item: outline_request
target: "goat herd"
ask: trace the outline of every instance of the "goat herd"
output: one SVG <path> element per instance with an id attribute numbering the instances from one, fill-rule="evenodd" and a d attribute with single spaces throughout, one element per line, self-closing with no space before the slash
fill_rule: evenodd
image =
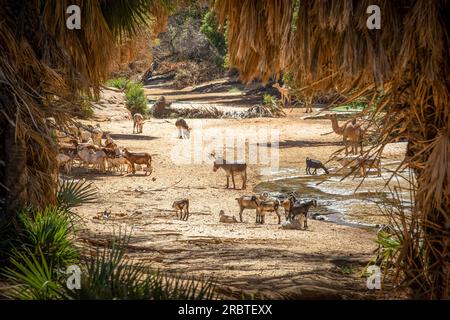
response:
<path id="1" fill-rule="evenodd" d="M 281 222 L 281 215 L 279 211 L 283 206 L 286 220 L 282 225 L 282 228 L 287 229 L 308 229 L 307 221 L 309 209 L 313 206 L 317 207 L 317 201 L 313 200 L 302 202 L 296 198 L 294 193 L 289 194 L 287 198 L 282 201 L 269 195 L 266 191 L 263 193 L 250 196 L 246 195 L 236 198 L 239 208 L 239 216 L 240 222 L 243 222 L 243 211 L 246 209 L 252 209 L 256 210 L 256 218 L 255 223 L 264 225 L 266 212 L 274 212 L 277 216 L 279 225 Z M 173 202 L 172 207 L 175 211 L 178 218 L 182 220 L 187 221 L 189 217 L 189 199 L 180 199 Z M 226 215 L 223 210 L 220 210 L 219 215 L 219 222 L 224 223 L 239 223 L 235 216 Z"/>
<path id="2" fill-rule="evenodd" d="M 58 166 L 64 170 L 66 174 L 71 175 L 72 168 L 76 165 L 80 168 L 94 168 L 103 173 L 107 171 L 112 172 L 131 173 L 135 174 L 136 171 L 144 171 L 146 175 L 152 173 L 152 159 L 151 154 L 131 152 L 126 148 L 120 148 L 108 132 L 103 132 L 99 125 L 94 126 L 75 123 L 63 129 L 56 130 L 55 135 L 59 145 L 57 157 Z M 243 221 L 242 214 L 245 209 L 256 209 L 256 223 L 264 224 L 266 212 L 274 212 L 278 217 L 278 223 L 281 224 L 281 216 L 279 210 L 282 206 L 285 211 L 286 222 L 283 226 L 287 228 L 293 227 L 300 228 L 307 228 L 307 214 L 311 206 L 317 206 L 317 201 L 299 202 L 293 193 L 282 201 L 272 197 L 267 192 L 262 194 L 250 196 L 246 195 L 236 198 L 239 206 L 239 220 Z M 230 175 L 235 189 L 235 176 L 240 176 L 242 180 L 242 189 L 246 188 L 247 175 L 246 171 L 247 165 L 243 162 L 230 162 L 211 154 L 215 159 L 213 167 L 214 172 L 221 168 L 225 171 L 227 179 L 227 188 L 229 188 Z M 189 217 L 189 199 L 180 199 L 173 202 L 172 206 L 178 218 L 186 221 Z M 178 119 L 175 124 L 179 132 L 179 138 L 187 138 L 190 129 L 183 119 Z M 134 119 L 133 133 L 142 133 L 143 118 L 135 114 Z M 228 216 L 221 210 L 219 214 L 219 221 L 225 223 L 234 223 L 239 221 L 233 216 Z M 321 163 L 307 158 L 307 168 L 322 168 L 327 171 Z"/>
<path id="3" fill-rule="evenodd" d="M 72 168 L 76 164 L 80 167 L 88 168 L 91 166 L 103 173 L 107 171 L 114 172 L 119 172 L 134 173 L 138 170 L 151 174 L 152 170 L 152 158 L 150 154 L 129 152 L 127 148 L 119 149 L 116 143 L 111 137 L 109 133 L 106 133 L 106 140 L 102 141 L 104 133 L 98 124 L 96 127 L 90 125 L 86 126 L 80 123 L 76 123 L 67 127 L 67 130 L 56 130 L 56 137 L 58 142 L 59 150 L 57 157 L 58 166 L 63 168 L 66 173 L 70 175 Z"/>

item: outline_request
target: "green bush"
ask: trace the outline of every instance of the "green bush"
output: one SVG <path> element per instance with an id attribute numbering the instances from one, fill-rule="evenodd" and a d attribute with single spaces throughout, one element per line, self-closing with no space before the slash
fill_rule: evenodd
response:
<path id="1" fill-rule="evenodd" d="M 147 100 L 144 94 L 143 85 L 140 83 L 135 83 L 123 77 L 111 79 L 106 82 L 107 86 L 113 87 L 125 91 L 125 97 L 127 108 L 133 113 L 140 113 L 144 115 L 147 114 Z"/>
<path id="2" fill-rule="evenodd" d="M 229 57 L 228 53 L 227 40 L 227 25 L 224 26 L 222 30 L 220 27 L 218 21 L 215 15 L 212 11 L 207 11 L 203 17 L 202 22 L 200 29 L 200 32 L 204 34 L 208 40 L 211 45 L 216 49 L 217 55 L 215 62 L 217 66 L 226 70 L 230 69 Z"/>
<path id="3" fill-rule="evenodd" d="M 203 18 L 202 23 L 200 30 L 208 39 L 211 44 L 215 47 L 217 51 L 221 56 L 225 56 L 227 52 L 227 46 L 226 39 L 224 35 L 224 32 L 219 29 L 219 24 L 216 18 L 214 13 L 212 11 L 208 11 Z"/>
<path id="4" fill-rule="evenodd" d="M 108 80 L 106 83 L 107 86 L 116 88 L 122 90 L 122 89 L 126 89 L 130 83 L 130 82 L 128 79 L 121 77 L 117 78 L 116 78 Z"/>
<path id="5" fill-rule="evenodd" d="M 130 83 L 126 90 L 125 96 L 126 104 L 128 108 L 132 113 L 132 114 L 137 113 L 141 113 L 142 115 L 146 115 L 148 111 L 147 100 L 144 94 L 143 85 L 140 83 Z"/>
<path id="6" fill-rule="evenodd" d="M 43 210 L 26 210 L 19 215 L 20 226 L 19 241 L 21 246 L 17 250 L 25 249 L 38 257 L 41 252 L 48 262 L 54 266 L 65 266 L 78 260 L 78 253 L 73 242 L 73 232 L 71 222 L 65 210 L 59 207 L 48 207 Z"/>

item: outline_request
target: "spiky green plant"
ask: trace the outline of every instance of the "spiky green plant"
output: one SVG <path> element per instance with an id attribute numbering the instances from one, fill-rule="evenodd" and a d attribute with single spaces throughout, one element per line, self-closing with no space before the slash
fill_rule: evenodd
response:
<path id="1" fill-rule="evenodd" d="M 95 255 L 86 260 L 82 267 L 81 290 L 67 290 L 66 295 L 73 299 L 130 299 L 173 300 L 187 299 L 194 300 L 214 298 L 214 293 L 215 287 L 213 282 L 207 280 L 191 278 L 186 279 L 176 275 L 167 275 L 151 269 L 145 264 L 125 259 L 126 248 L 128 245 L 130 236 L 119 237 L 113 238 L 110 248 L 97 248 Z"/>
<path id="2" fill-rule="evenodd" d="M 117 78 L 111 79 L 106 82 L 106 85 L 112 87 L 122 90 L 126 89 L 129 86 L 130 82 L 128 79 L 121 77 Z"/>
<path id="3" fill-rule="evenodd" d="M 71 220 L 68 216 L 64 208 L 58 207 L 48 207 L 43 210 L 39 209 L 35 210 L 26 210 L 19 215 L 20 227 L 19 235 L 17 241 L 18 244 L 14 250 L 30 252 L 37 256 L 44 256 L 46 261 L 54 266 L 64 266 L 78 261 L 78 252 L 74 246 Z"/>
<path id="4" fill-rule="evenodd" d="M 394 235 L 390 234 L 387 232 L 378 232 L 376 242 L 379 246 L 376 252 L 375 260 L 376 264 L 383 268 L 388 267 L 391 262 L 393 262 L 397 254 L 401 248 L 401 241 Z"/>
<path id="5" fill-rule="evenodd" d="M 48 300 L 61 298 L 62 286 L 60 276 L 55 272 L 52 264 L 47 262 L 46 258 L 43 252 L 36 254 L 28 250 L 24 251 L 19 251 L 15 248 L 12 252 L 10 261 L 12 266 L 4 268 L 2 274 L 14 284 L 12 285 L 6 293 L 6 297 L 14 299 L 27 300 Z"/>
<path id="6" fill-rule="evenodd" d="M 226 26 L 222 31 L 219 27 L 219 25 L 214 13 L 211 11 L 207 11 L 202 20 L 202 24 L 200 30 L 207 38 L 217 51 L 222 57 L 226 55 L 227 51 L 226 35 Z"/>
<path id="7" fill-rule="evenodd" d="M 60 180 L 58 187 L 57 194 L 57 202 L 60 207 L 67 209 L 73 208 L 85 203 L 90 203 L 96 199 L 96 191 L 91 183 L 84 180 L 79 180 L 73 179 L 71 180 Z"/>

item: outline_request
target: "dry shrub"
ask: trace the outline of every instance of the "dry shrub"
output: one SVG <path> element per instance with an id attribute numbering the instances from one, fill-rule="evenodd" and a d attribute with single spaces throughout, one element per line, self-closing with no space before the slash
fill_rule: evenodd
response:
<path id="1" fill-rule="evenodd" d="M 148 27 L 143 27 L 138 34 L 133 40 L 128 39 L 122 41 L 120 45 L 114 50 L 114 57 L 112 60 L 111 77 L 124 77 L 130 79 L 139 78 L 139 76 L 149 69 L 153 60 L 151 44 L 154 39 L 153 34 Z"/>
<path id="2" fill-rule="evenodd" d="M 153 72 L 153 76 L 167 74 L 173 74 L 174 76 L 173 87 L 177 89 L 184 88 L 188 86 L 194 86 L 200 83 L 208 81 L 212 79 L 216 78 L 222 74 L 221 68 L 213 68 L 210 63 L 206 62 L 202 62 L 198 63 L 193 61 L 185 60 L 187 61 L 170 62 L 172 61 L 164 61 L 159 64 L 157 69 Z"/>
<path id="3" fill-rule="evenodd" d="M 150 9 L 151 15 L 150 22 L 146 25 L 141 25 L 135 28 L 136 32 L 132 39 L 124 34 L 120 42 L 113 51 L 113 56 L 110 71 L 110 77 L 127 77 L 125 78 L 136 80 L 149 69 L 153 61 L 152 48 L 152 44 L 157 37 L 159 33 L 166 29 L 169 15 L 169 11 L 163 7 L 159 1 L 155 1 Z"/>

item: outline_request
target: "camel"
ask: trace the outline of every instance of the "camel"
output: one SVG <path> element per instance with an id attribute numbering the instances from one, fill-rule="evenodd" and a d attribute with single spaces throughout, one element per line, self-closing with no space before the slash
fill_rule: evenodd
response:
<path id="1" fill-rule="evenodd" d="M 363 152 L 362 143 L 363 133 L 364 133 L 360 125 L 356 121 L 354 118 L 350 123 L 346 123 L 341 128 L 338 123 L 336 114 L 332 114 L 331 117 L 333 131 L 338 134 L 343 136 L 343 141 L 345 146 L 346 154 L 348 156 L 348 146 L 351 145 L 352 154 L 358 154 L 358 145 L 360 145 L 360 149 L 361 155 Z"/>
<path id="2" fill-rule="evenodd" d="M 337 115 L 333 113 L 333 114 L 330 115 L 330 117 L 332 124 L 332 128 L 335 133 L 339 135 L 343 135 L 343 130 L 344 132 L 345 125 L 341 127 L 339 125 L 337 119 Z"/>
<path id="3" fill-rule="evenodd" d="M 291 99 L 291 95 L 289 91 L 289 88 L 285 87 L 286 86 L 280 87 L 281 86 L 277 83 L 275 83 L 272 87 L 276 88 L 280 93 L 283 107 L 286 107 L 286 101 L 289 106 L 290 106 Z"/>

